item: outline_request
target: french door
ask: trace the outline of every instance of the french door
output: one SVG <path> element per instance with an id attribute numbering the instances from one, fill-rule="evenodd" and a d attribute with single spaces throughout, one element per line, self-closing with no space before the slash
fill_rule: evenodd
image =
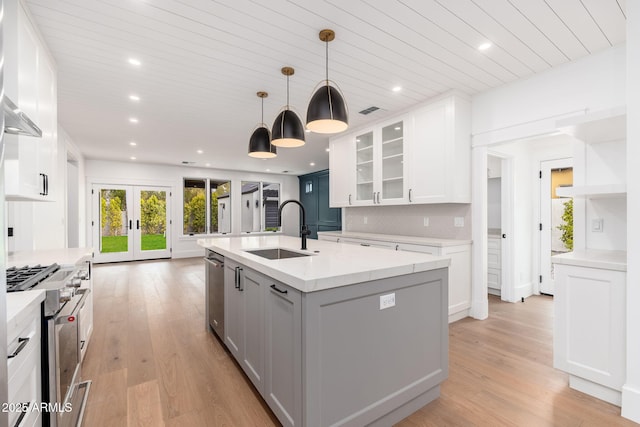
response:
<path id="1" fill-rule="evenodd" d="M 92 220 L 93 238 L 96 262 L 111 262 L 165 258 L 171 258 L 169 217 L 170 209 L 170 187 L 93 184 L 92 190 Z"/>

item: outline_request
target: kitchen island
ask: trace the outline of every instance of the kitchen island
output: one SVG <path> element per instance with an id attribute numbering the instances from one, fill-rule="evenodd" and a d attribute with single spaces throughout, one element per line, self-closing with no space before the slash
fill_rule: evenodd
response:
<path id="1" fill-rule="evenodd" d="M 307 252 L 300 250 L 300 239 L 275 235 L 200 239 L 198 245 L 224 256 L 224 343 L 282 424 L 286 426 L 371 425 L 388 426 L 404 418 L 439 396 L 439 385 L 448 375 L 447 271 L 450 259 L 426 254 L 402 252 L 330 242 L 309 240 Z M 250 251 L 283 248 L 306 256 L 282 259 L 268 259 Z"/>

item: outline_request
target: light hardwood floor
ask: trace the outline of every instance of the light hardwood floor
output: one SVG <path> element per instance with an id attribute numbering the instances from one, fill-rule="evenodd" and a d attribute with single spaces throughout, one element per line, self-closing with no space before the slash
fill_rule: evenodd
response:
<path id="1" fill-rule="evenodd" d="M 84 427 L 123 426 L 175 427 L 224 426 L 278 426 L 278 422 L 219 341 L 204 329 L 204 267 L 202 259 L 192 259 L 96 265 L 94 271 L 94 331 L 83 365 L 83 378 L 93 380 L 85 415 Z M 465 319 L 450 325 L 450 373 L 441 390 L 441 397 L 401 422 L 400 426 L 628 426 L 635 424 L 620 417 L 618 408 L 568 388 L 566 375 L 552 368 L 552 299 L 548 297 L 530 297 L 523 303 L 503 303 L 496 298 L 490 299 L 490 319 L 483 321 Z"/>

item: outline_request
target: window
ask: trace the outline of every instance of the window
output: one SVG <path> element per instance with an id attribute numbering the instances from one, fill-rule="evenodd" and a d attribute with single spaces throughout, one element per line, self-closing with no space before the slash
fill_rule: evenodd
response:
<path id="1" fill-rule="evenodd" d="M 253 182 L 243 181 L 242 186 L 241 216 L 242 222 L 241 230 L 243 233 L 265 231 L 276 231 L 280 230 L 278 223 L 278 212 L 280 200 L 280 184 L 276 183 Z"/>
<path id="2" fill-rule="evenodd" d="M 183 196 L 183 234 L 187 235 L 206 234 L 208 229 L 210 233 L 231 233 L 231 183 L 227 180 L 188 179 L 184 179 Z"/>

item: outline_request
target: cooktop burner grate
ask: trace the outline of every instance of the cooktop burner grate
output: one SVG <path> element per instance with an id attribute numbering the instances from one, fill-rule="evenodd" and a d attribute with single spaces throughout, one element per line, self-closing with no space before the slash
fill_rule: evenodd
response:
<path id="1" fill-rule="evenodd" d="M 26 290 L 33 287 L 48 277 L 60 268 L 56 263 L 48 266 L 43 266 L 39 265 L 33 266 L 16 267 L 6 268 L 7 292 L 13 292 Z"/>

